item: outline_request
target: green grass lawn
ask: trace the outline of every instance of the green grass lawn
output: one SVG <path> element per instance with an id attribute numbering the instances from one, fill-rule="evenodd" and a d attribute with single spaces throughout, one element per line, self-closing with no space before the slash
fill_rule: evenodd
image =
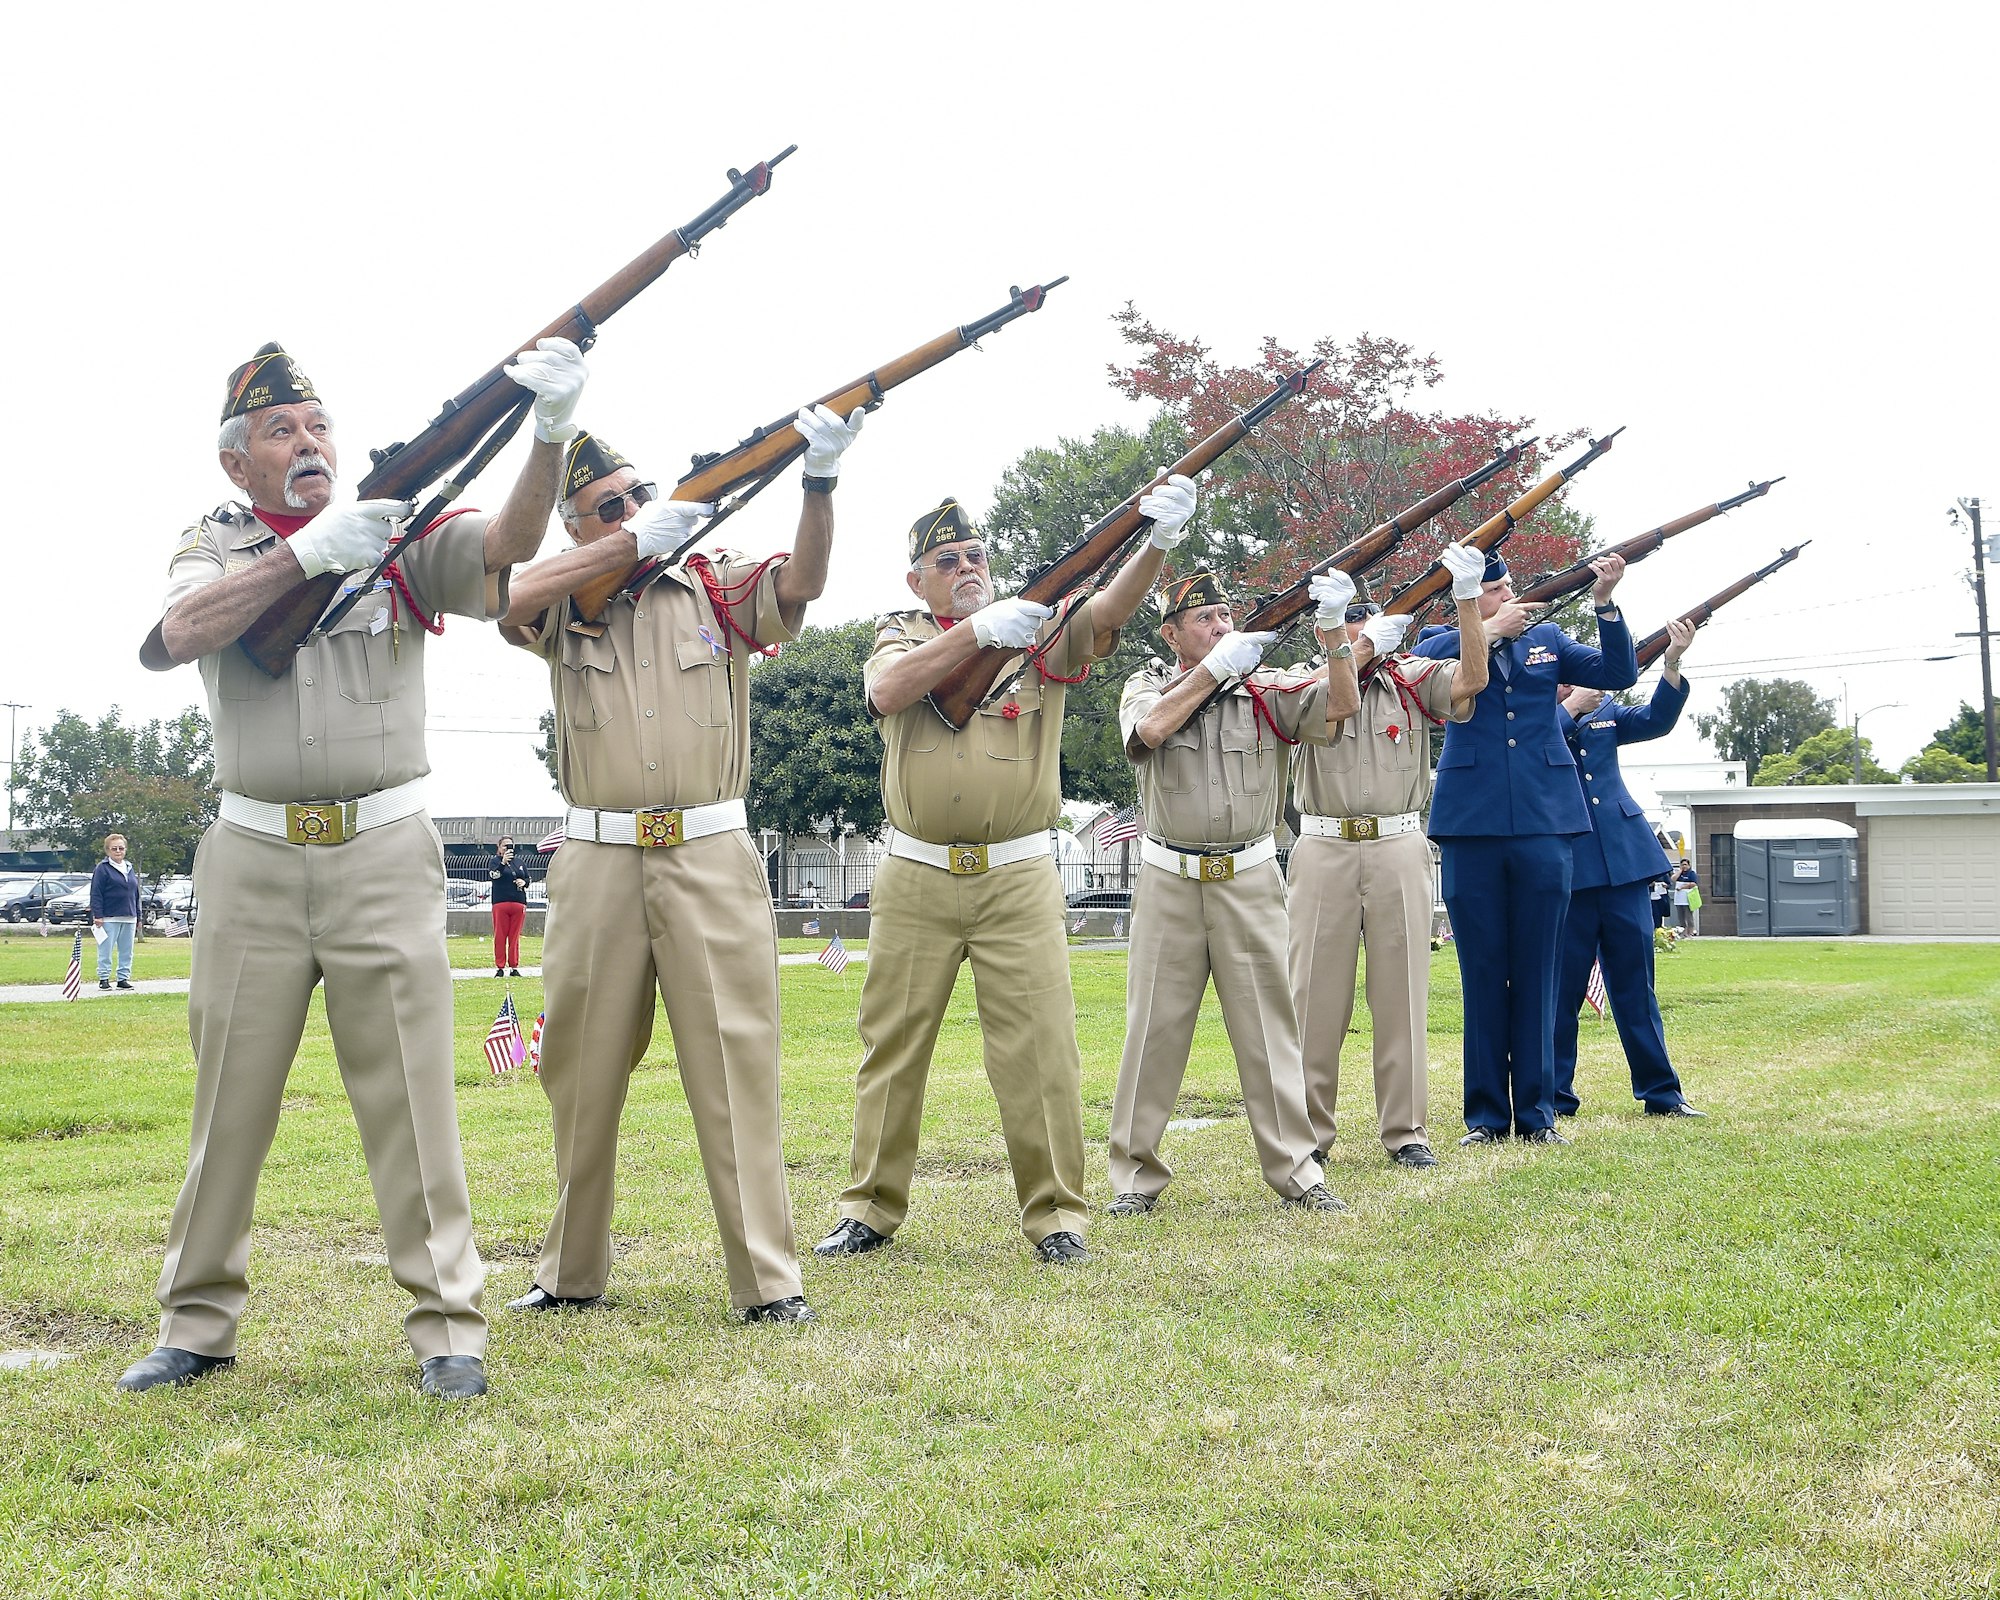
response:
<path id="1" fill-rule="evenodd" d="M 55 929 L 46 937 L 14 930 L 0 935 L 0 985 L 60 984 L 67 966 L 75 928 Z M 133 979 L 187 978 L 190 972 L 191 939 L 155 937 L 135 944 Z M 490 968 L 493 945 L 490 935 L 453 937 L 447 941 L 453 967 L 465 969 Z M 524 966 L 540 965 L 541 936 L 522 935 L 520 953 Z M 84 978 L 94 984 L 96 971 L 96 944 L 85 928 L 83 948 Z"/>
<path id="2" fill-rule="evenodd" d="M 531 1077 L 490 1080 L 478 1048 L 502 989 L 489 978 L 456 987 L 460 1104 L 493 1327 L 490 1397 L 447 1410 L 417 1396 L 356 1137 L 316 1008 L 261 1193 L 240 1365 L 193 1390 L 121 1398 L 109 1386 L 155 1330 L 151 1290 L 184 1160 L 191 1079 L 182 1000 L 140 995 L 119 1005 L 0 1008 L 0 1344 L 77 1351 L 56 1371 L 0 1373 L 0 1593 L 32 1595 L 1174 1595 L 1391 1597 L 1971 1596 L 2000 1594 L 2000 970 L 1994 947 L 1696 943 L 1660 965 L 1669 1039 L 1706 1123 L 1645 1120 L 1630 1097 L 1612 1028 L 1587 1024 L 1574 1148 L 1458 1153 L 1458 988 L 1449 950 L 1434 962 L 1432 1123 L 1443 1165 L 1426 1175 L 1391 1168 L 1374 1142 L 1365 1032 L 1349 1039 L 1345 1118 L 1328 1175 L 1350 1216 L 1282 1214 L 1257 1178 L 1231 1061 L 1210 1001 L 1183 1104 L 1222 1122 L 1168 1138 L 1179 1179 L 1152 1217 L 1094 1226 L 1088 1267 L 1039 1268 L 1023 1247 L 966 981 L 940 1040 L 911 1220 L 889 1251 L 803 1270 L 820 1323 L 796 1330 L 732 1326 L 709 1207 L 663 1023 L 627 1106 L 611 1303 L 590 1315 L 521 1319 L 497 1308 L 527 1287 L 553 1196 L 546 1103 Z M 811 966 L 784 969 L 787 1151 L 801 1244 L 822 1232 L 846 1173 L 860 968 L 839 979 Z M 1092 1202 L 1109 1200 L 1102 1149 L 1123 1027 L 1123 954 L 1075 954 Z M 531 1016 L 540 985 L 513 985 Z"/>

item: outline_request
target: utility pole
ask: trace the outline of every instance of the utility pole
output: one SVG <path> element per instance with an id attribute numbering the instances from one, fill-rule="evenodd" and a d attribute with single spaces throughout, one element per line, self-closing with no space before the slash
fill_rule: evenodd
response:
<path id="1" fill-rule="evenodd" d="M 8 773 L 6 790 L 7 812 L 6 826 L 10 836 L 14 826 L 13 805 L 18 753 L 16 733 L 16 715 L 19 710 L 32 708 L 24 703 L 4 702 L 5 707 L 10 710 L 10 732 L 7 757 Z M 1989 756 L 1991 747 L 1991 739 L 1989 726 Z"/>
<path id="2" fill-rule="evenodd" d="M 1982 530 L 1980 499 L 1976 496 L 1960 502 L 1970 520 L 1974 553 L 1974 580 L 1981 665 L 1982 692 L 1987 782 L 2000 781 L 2000 775 L 1996 775 L 1996 737 L 1990 636 L 1985 581 L 1985 548 Z"/>

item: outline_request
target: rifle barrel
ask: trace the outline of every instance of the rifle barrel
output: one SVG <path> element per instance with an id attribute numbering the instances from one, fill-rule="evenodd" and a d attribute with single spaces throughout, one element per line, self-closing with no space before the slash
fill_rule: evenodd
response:
<path id="1" fill-rule="evenodd" d="M 1782 478 L 1752 484 L 1748 490 L 1729 499 L 1713 503 L 1610 548 L 1595 552 L 1557 571 L 1543 575 L 1516 591 L 1515 599 L 1524 605 L 1543 605 L 1563 598 L 1594 582 L 1591 563 L 1614 553 L 1630 564 L 1641 561 L 1676 536 L 1763 495 Z"/>
<path id="2" fill-rule="evenodd" d="M 1811 541 L 1807 540 L 1796 546 L 1782 551 L 1778 557 L 1758 570 L 1743 577 L 1680 615 L 1678 620 L 1704 626 L 1720 608 L 1754 587 L 1794 560 Z M 1662 655 L 1670 642 L 1668 628 L 1662 627 L 1642 639 L 1634 649 L 1639 668 L 1642 672 Z"/>

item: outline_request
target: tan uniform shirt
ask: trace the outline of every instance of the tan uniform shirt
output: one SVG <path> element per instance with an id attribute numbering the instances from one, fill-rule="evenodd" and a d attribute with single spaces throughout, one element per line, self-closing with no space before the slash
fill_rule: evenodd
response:
<path id="1" fill-rule="evenodd" d="M 1147 834 L 1166 843 L 1197 846 L 1246 845 L 1274 831 L 1293 747 L 1284 740 L 1325 741 L 1325 674 L 1262 668 L 1249 677 L 1282 738 L 1260 716 L 1249 686 L 1239 683 L 1151 750 L 1133 737 L 1138 725 L 1182 674 L 1177 666 L 1154 660 L 1126 680 L 1119 710 L 1121 736 L 1135 766 Z"/>
<path id="2" fill-rule="evenodd" d="M 302 647 L 288 672 L 269 678 L 236 643 L 199 658 L 213 729 L 216 782 L 220 788 L 269 802 L 325 801 L 357 797 L 425 775 L 429 770 L 425 738 L 424 630 L 392 588 L 385 586 L 361 599 L 328 635 Z M 490 619 L 506 610 L 506 573 L 487 575 L 484 556 L 485 514 L 467 513 L 446 520 L 398 557 L 398 568 L 424 611 Z M 280 537 L 244 507 L 232 506 L 185 531 L 171 560 L 165 611 L 201 587 L 253 563 Z"/>
<path id="3" fill-rule="evenodd" d="M 1011 689 L 994 695 L 957 731 L 923 698 L 877 723 L 885 743 L 882 783 L 888 820 L 899 830 L 932 843 L 994 843 L 1052 828 L 1060 815 L 1060 747 L 1066 686 L 1016 655 L 996 680 L 996 686 L 1013 678 Z M 1072 678 L 1093 661 L 1094 598 L 1074 604 L 1043 625 L 1037 643 L 1048 640 L 1069 619 L 1041 661 L 1047 673 Z M 863 671 L 870 693 L 879 674 L 891 661 L 942 633 L 942 626 L 926 611 L 895 613 L 880 622 L 876 643 Z"/>
<path id="4" fill-rule="evenodd" d="M 1427 805 L 1431 783 L 1429 730 L 1433 722 L 1407 704 L 1385 669 L 1375 673 L 1363 693 L 1359 715 L 1343 720 L 1329 744 L 1302 755 L 1296 767 L 1295 800 L 1301 814 L 1330 816 L 1388 816 L 1420 811 Z M 1459 663 L 1397 654 L 1390 661 L 1408 686 L 1407 695 L 1433 717 L 1464 722 L 1473 713 L 1470 703 L 1456 716 L 1450 704 Z"/>
<path id="5" fill-rule="evenodd" d="M 553 609 L 567 621 L 555 628 L 545 616 L 536 648 L 550 662 L 561 792 L 572 805 L 619 810 L 695 806 L 744 797 L 750 771 L 749 668 L 753 647 L 729 629 L 697 574 L 679 562 L 637 594 L 614 598 L 592 633 L 582 631 L 569 601 Z M 749 584 L 731 614 L 760 648 L 793 638 L 781 614 L 775 583 L 783 558 L 773 560 L 756 576 L 758 564 L 728 551 L 704 559 L 729 598 L 737 584 Z"/>

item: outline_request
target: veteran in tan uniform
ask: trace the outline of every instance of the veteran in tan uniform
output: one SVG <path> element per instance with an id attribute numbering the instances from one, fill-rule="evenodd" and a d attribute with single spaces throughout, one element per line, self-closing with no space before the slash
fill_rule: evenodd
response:
<path id="1" fill-rule="evenodd" d="M 254 620 L 306 576 L 373 568 L 408 504 L 384 501 L 332 505 L 337 459 L 330 422 L 308 380 L 277 345 L 266 346 L 231 377 L 219 443 L 222 467 L 250 504 L 220 507 L 184 534 L 172 558 L 165 612 L 140 654 L 153 670 L 197 660 L 209 702 L 221 817 L 202 838 L 194 870 L 199 905 L 188 1016 L 197 1066 L 190 1168 L 174 1212 L 157 1295 L 164 1309 L 158 1347 L 119 1380 L 128 1391 L 188 1381 L 233 1362 L 244 1301 L 255 1191 L 315 986 L 324 980 L 328 1028 L 361 1136 L 393 1275 L 416 1301 L 404 1322 L 426 1392 L 454 1399 L 484 1392 L 483 1270 L 473 1241 L 453 1092 L 451 975 L 446 951 L 442 843 L 424 808 L 424 653 L 443 613 L 491 619 L 505 608 L 509 566 L 534 554 L 555 501 L 564 431 L 585 379 L 576 346 L 550 339 L 507 370 L 536 393 L 536 445 L 500 514 L 457 513 L 433 525 L 325 637 L 313 639 L 275 679 L 255 666 L 236 642 Z"/>
<path id="2" fill-rule="evenodd" d="M 1288 1206 L 1324 1212 L 1345 1209 L 1324 1187 L 1307 1116 L 1298 1033 L 1287 981 L 1285 888 L 1276 861 L 1275 829 L 1293 747 L 1307 738 L 1324 742 L 1329 724 L 1351 713 L 1356 702 L 1351 671 L 1332 694 L 1328 675 L 1258 669 L 1272 635 L 1236 633 L 1231 605 L 1214 573 L 1200 572 L 1176 580 L 1163 595 L 1161 634 L 1175 660 L 1150 663 L 1128 679 L 1120 701 L 1120 731 L 1136 772 L 1145 822 L 1128 963 L 1127 1028 L 1109 1131 L 1110 1216 L 1140 1215 L 1153 1209 L 1174 1174 L 1158 1150 L 1185 1074 L 1203 996 L 1213 977 L 1263 1177 Z"/>
<path id="3" fill-rule="evenodd" d="M 1115 647 L 1118 631 L 1142 603 L 1195 507 L 1193 484 L 1177 476 L 1143 495 L 1139 510 L 1154 521 L 1151 539 L 1096 595 L 1067 603 L 1059 614 L 1020 598 L 994 600 L 984 544 L 956 500 L 946 499 L 911 528 L 909 585 L 925 607 L 885 618 L 865 670 L 868 702 L 884 740 L 883 789 L 892 833 L 872 890 L 869 959 L 858 1012 L 862 1044 L 850 1182 L 838 1201 L 839 1223 L 814 1248 L 822 1257 L 856 1254 L 884 1246 L 907 1215 L 932 1050 L 961 966 L 971 959 L 987 1072 L 998 1102 L 1025 1235 L 1044 1261 L 1086 1260 L 1080 1077 L 1060 875 L 1054 868 L 1050 835 L 1060 813 L 1060 740 L 1066 687 Z M 987 646 L 1019 651 L 964 729 L 954 729 L 924 697 L 960 664 Z"/>
<path id="4" fill-rule="evenodd" d="M 1290 978 L 1303 1044 L 1307 1104 L 1316 1151 L 1322 1158 L 1334 1140 L 1341 1051 L 1353 1012 L 1359 951 L 1367 943 L 1366 991 L 1372 1021 L 1374 1081 L 1381 1143 L 1397 1164 L 1417 1169 L 1436 1165 L 1426 1126 L 1428 1084 L 1426 1025 L 1433 893 L 1430 846 L 1422 825 L 1430 789 L 1429 729 L 1446 720 L 1466 721 L 1487 678 L 1488 657 L 1477 604 L 1485 556 L 1477 550 L 1448 545 L 1439 559 L 1453 573 L 1458 625 L 1470 641 L 1463 664 L 1395 654 L 1410 619 L 1367 604 L 1347 608 L 1343 641 L 1355 656 L 1329 664 L 1346 675 L 1374 662 L 1356 713 L 1344 718 L 1326 745 L 1301 753 L 1294 776 L 1301 835 L 1290 856 Z M 1338 616 L 1321 619 L 1323 640 L 1341 625 Z"/>
<path id="5" fill-rule="evenodd" d="M 618 1130 L 630 1078 L 652 1040 L 656 993 L 663 999 L 723 1246 L 733 1309 L 750 1321 L 811 1321 L 799 1271 L 781 1147 L 777 938 L 762 862 L 746 831 L 750 661 L 793 636 L 826 582 L 838 463 L 863 422 L 820 407 L 802 412 L 794 425 L 807 441 L 804 503 L 793 553 L 757 563 L 726 553 L 677 555 L 713 506 L 665 501 L 620 454 L 586 433 L 571 447 L 564 478 L 563 522 L 579 547 L 518 573 L 502 634 L 550 662 L 566 839 L 550 866 L 541 1080 L 552 1109 L 558 1196 L 533 1285 L 510 1309 L 549 1310 L 592 1304 L 607 1286 Z M 627 572 L 643 559 L 653 565 L 615 595 L 594 622 L 569 597 L 596 577 Z"/>

